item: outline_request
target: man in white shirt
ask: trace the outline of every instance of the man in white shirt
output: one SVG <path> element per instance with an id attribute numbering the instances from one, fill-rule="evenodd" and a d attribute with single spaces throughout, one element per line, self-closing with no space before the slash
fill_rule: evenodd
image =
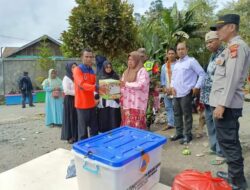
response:
<path id="1" fill-rule="evenodd" d="M 171 84 L 172 89 L 172 93 L 174 96 L 174 115 L 176 130 L 176 135 L 170 138 L 173 142 L 179 139 L 181 144 L 188 143 L 192 140 L 192 126 L 193 122 L 192 113 L 192 97 L 198 95 L 204 79 L 205 73 L 203 69 L 195 58 L 187 56 L 188 50 L 187 46 L 185 42 L 179 42 L 177 45 L 177 54 L 179 58 L 176 62 L 173 72 Z M 184 122 L 182 121 L 184 116 Z M 184 134 L 183 132 L 184 129 Z"/>

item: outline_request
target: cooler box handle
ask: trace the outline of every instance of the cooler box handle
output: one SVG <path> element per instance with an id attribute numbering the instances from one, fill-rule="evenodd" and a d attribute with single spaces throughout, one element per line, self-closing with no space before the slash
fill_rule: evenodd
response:
<path id="1" fill-rule="evenodd" d="M 100 168 L 97 164 L 96 167 L 95 165 L 96 169 L 93 169 L 88 166 L 87 162 L 84 162 L 83 169 L 95 175 L 98 175 Z"/>

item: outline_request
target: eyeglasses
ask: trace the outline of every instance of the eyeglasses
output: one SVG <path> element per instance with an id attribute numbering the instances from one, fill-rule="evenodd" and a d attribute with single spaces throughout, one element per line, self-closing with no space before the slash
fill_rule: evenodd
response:
<path id="1" fill-rule="evenodd" d="M 106 66 L 105 69 L 110 68 L 108 69 L 112 69 L 112 67 L 110 66 Z"/>

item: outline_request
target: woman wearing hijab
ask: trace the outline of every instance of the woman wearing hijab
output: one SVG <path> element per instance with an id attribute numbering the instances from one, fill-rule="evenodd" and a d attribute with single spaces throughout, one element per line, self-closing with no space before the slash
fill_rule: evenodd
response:
<path id="1" fill-rule="evenodd" d="M 46 104 L 45 119 L 46 126 L 61 126 L 62 124 L 63 107 L 62 88 L 62 81 L 57 76 L 56 70 L 52 69 L 50 69 L 48 78 L 43 81 L 42 85 L 44 90 L 45 90 L 46 93 L 45 106 Z"/>
<path id="2" fill-rule="evenodd" d="M 148 99 L 149 91 L 149 81 L 150 83 L 149 74 L 143 66 L 140 53 L 136 51 L 129 53 L 128 60 L 128 67 L 123 74 L 121 82 L 121 95 L 122 117 L 122 125 L 126 125 L 137 128 L 142 129 L 146 129 L 146 111 Z"/>
<path id="3" fill-rule="evenodd" d="M 96 75 L 98 76 L 102 73 L 104 62 L 106 61 L 106 57 L 105 57 L 101 55 L 96 55 L 95 59 L 96 65 Z"/>
<path id="4" fill-rule="evenodd" d="M 62 140 L 68 140 L 69 145 L 70 144 L 74 143 L 77 139 L 78 135 L 77 130 L 78 132 L 77 123 L 77 114 L 76 109 L 74 105 L 75 93 L 73 76 L 73 72 L 74 68 L 78 65 L 74 62 L 70 63 L 66 63 L 66 74 L 63 79 L 62 83 L 64 95 L 65 95 L 63 105 L 63 123 L 61 137 Z"/>
<path id="5" fill-rule="evenodd" d="M 99 131 L 101 132 L 105 132 L 111 130 L 120 126 L 121 122 L 121 116 L 119 99 L 112 100 L 108 100 L 101 98 L 100 97 L 100 101 L 98 105 L 98 123 Z M 99 80 L 110 79 L 119 80 L 119 76 L 115 73 L 112 67 L 112 64 L 108 61 L 104 61 L 102 70 L 99 76 Z"/>

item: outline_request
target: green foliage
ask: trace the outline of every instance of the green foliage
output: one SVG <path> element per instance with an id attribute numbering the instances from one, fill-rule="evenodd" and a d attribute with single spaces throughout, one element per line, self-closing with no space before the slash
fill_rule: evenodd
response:
<path id="1" fill-rule="evenodd" d="M 163 0 L 154 0 L 156 1 L 152 1 L 149 9 L 149 12 L 159 12 L 163 10 L 164 8 L 162 1 Z"/>
<path id="2" fill-rule="evenodd" d="M 153 0 L 150 7 L 146 13 L 142 15 L 135 13 L 133 18 L 133 6 L 126 1 L 118 0 L 76 0 L 77 6 L 72 10 L 72 14 L 69 18 L 69 26 L 68 30 L 63 32 L 61 38 L 63 42 L 62 50 L 66 57 L 78 57 L 82 49 L 86 47 L 91 47 L 96 52 L 107 57 L 113 64 L 114 69 L 121 75 L 126 68 L 127 53 L 140 47 L 145 47 L 149 56 L 155 59 L 163 57 L 166 49 L 170 47 L 174 47 L 178 41 L 188 40 L 189 54 L 197 59 L 202 65 L 207 64 L 210 54 L 205 46 L 204 36 L 209 31 L 209 27 L 214 23 L 217 18 L 215 11 L 217 7 L 216 0 L 184 0 L 185 9 L 179 10 L 176 3 L 167 8 L 163 6 L 162 0 Z M 228 3 L 217 15 L 229 13 L 238 13 L 241 17 L 240 34 L 250 45 L 250 27 L 249 23 L 250 13 L 250 0 L 237 0 Z"/>
<path id="3" fill-rule="evenodd" d="M 125 54 L 123 54 L 118 57 L 114 59 L 113 58 L 112 65 L 116 73 L 121 77 L 124 71 L 126 70 L 127 66 L 127 54 L 123 53 Z"/>
<path id="4" fill-rule="evenodd" d="M 44 76 L 39 76 L 35 78 L 35 88 L 40 89 L 42 89 L 42 85 L 41 87 L 42 82 L 47 78 Z"/>
<path id="5" fill-rule="evenodd" d="M 154 58 L 159 58 L 163 57 L 166 49 L 170 47 L 174 47 L 178 41 L 187 40 L 185 39 L 200 37 L 198 31 L 202 26 L 202 22 L 195 22 L 193 19 L 194 13 L 194 9 L 185 11 L 179 11 L 175 2 L 173 6 L 169 9 L 165 8 L 160 9 L 160 11 L 154 11 L 158 9 L 152 8 L 153 12 L 147 12 L 146 16 L 142 17 L 139 27 L 140 38 L 142 46 L 146 47 L 148 54 L 153 55 Z"/>
<path id="6" fill-rule="evenodd" d="M 135 24 L 135 20 L 132 15 L 133 13 L 133 6 L 127 3 L 127 1 L 115 0 L 76 0 L 77 6 L 72 10 L 72 14 L 69 18 L 69 29 L 63 32 L 61 38 L 63 42 L 62 50 L 66 56 L 71 57 L 78 57 L 82 49 L 86 47 L 91 47 L 95 51 L 97 51 L 111 60 L 118 56 L 123 52 L 128 52 L 135 48 L 137 40 L 137 29 Z"/>
<path id="7" fill-rule="evenodd" d="M 193 38 L 188 41 L 189 53 L 187 53 L 195 58 L 196 58 L 199 63 L 204 66 L 208 64 L 211 53 L 207 50 L 204 39 L 197 38 Z"/>
<path id="8" fill-rule="evenodd" d="M 204 24 L 196 31 L 194 32 L 200 37 L 196 38 L 191 38 L 188 42 L 189 50 L 189 54 L 192 56 L 196 58 L 201 65 L 206 65 L 208 62 L 209 58 L 211 54 L 206 48 L 205 43 L 205 34 L 209 31 L 210 31 L 209 27 L 215 22 L 216 18 L 214 12 L 214 11 L 216 7 L 216 1 L 212 0 L 185 0 L 184 2 L 186 8 L 187 6 L 187 10 L 193 10 L 193 16 L 192 20 L 195 22 L 202 23 Z"/>
<path id="9" fill-rule="evenodd" d="M 49 69 L 54 68 L 55 68 L 55 64 L 51 57 L 53 56 L 52 52 L 51 48 L 50 48 L 46 38 L 44 38 L 41 42 L 41 43 L 38 49 L 39 51 L 38 57 L 39 56 L 38 60 L 40 68 L 46 73 L 47 73 Z"/>
<path id="10" fill-rule="evenodd" d="M 217 7 L 216 2 L 215 0 L 184 0 L 185 7 L 187 7 L 187 10 L 193 10 L 194 8 L 194 13 L 193 20 L 197 22 L 201 22 L 204 23 L 203 27 L 207 30 L 209 30 L 209 25 L 210 27 L 212 23 L 213 24 L 216 18 L 215 17 L 214 11 Z"/>

